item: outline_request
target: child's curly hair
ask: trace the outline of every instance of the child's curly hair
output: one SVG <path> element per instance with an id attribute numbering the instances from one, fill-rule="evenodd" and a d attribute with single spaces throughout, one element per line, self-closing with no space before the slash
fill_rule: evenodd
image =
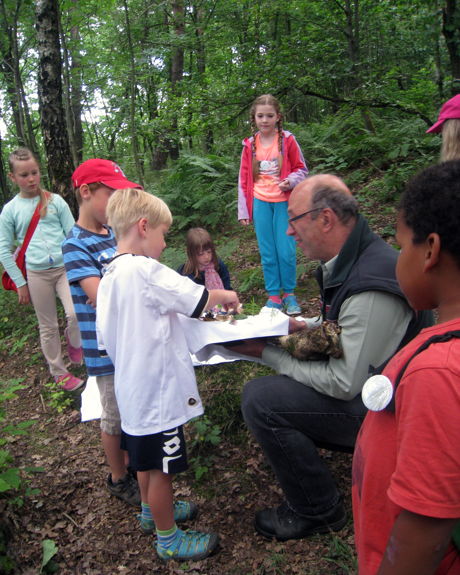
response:
<path id="1" fill-rule="evenodd" d="M 441 248 L 449 253 L 455 260 L 460 268 L 460 236 L 458 229 L 460 218 L 460 160 L 455 160 L 438 164 L 421 171 L 408 182 L 398 208 L 406 224 L 413 232 L 413 243 L 422 243 L 430 233 L 437 233 L 441 240 Z"/>

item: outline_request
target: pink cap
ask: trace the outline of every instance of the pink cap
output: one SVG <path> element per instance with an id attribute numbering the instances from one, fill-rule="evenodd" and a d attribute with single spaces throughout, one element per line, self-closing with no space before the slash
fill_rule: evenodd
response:
<path id="1" fill-rule="evenodd" d="M 441 108 L 437 122 L 426 131 L 426 133 L 438 133 L 442 131 L 443 125 L 446 120 L 451 119 L 460 119 L 460 94 L 458 94 L 443 104 L 442 108 Z"/>
<path id="2" fill-rule="evenodd" d="M 114 189 L 137 188 L 142 189 L 142 186 L 128 180 L 125 176 L 121 168 L 113 161 L 102 159 L 90 159 L 78 166 L 72 175 L 72 183 L 74 188 L 78 188 L 82 185 L 100 182 L 110 188 Z"/>

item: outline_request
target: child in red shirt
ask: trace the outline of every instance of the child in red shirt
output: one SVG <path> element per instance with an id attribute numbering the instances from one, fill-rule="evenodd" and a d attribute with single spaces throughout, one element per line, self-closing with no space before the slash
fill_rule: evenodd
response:
<path id="1" fill-rule="evenodd" d="M 460 219 L 460 161 L 442 163 L 423 171 L 409 182 L 399 207 L 396 238 L 401 248 L 397 269 L 397 277 L 403 291 L 415 310 L 438 308 L 438 324 L 422 331 L 388 363 L 379 381 L 383 386 L 369 403 L 370 410 L 364 422 L 356 445 L 353 463 L 353 508 L 359 568 L 359 575 L 460 575 L 460 554 L 451 541 L 452 532 L 460 517 L 460 332 L 428 343 L 429 338 L 460 330 L 460 235 L 457 230 Z M 393 399 L 388 406 L 377 404 L 386 390 Z M 364 403 L 369 389 L 368 381 L 363 388 Z"/>

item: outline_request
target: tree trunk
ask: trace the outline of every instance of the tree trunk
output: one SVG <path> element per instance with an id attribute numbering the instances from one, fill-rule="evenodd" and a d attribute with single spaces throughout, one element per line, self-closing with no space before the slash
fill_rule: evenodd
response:
<path id="1" fill-rule="evenodd" d="M 10 191 L 7 177 L 5 167 L 3 161 L 3 144 L 2 139 L 0 133 L 0 186 L 1 194 L 0 201 L 2 206 L 9 200 L 10 196 Z"/>
<path id="2" fill-rule="evenodd" d="M 135 164 L 138 182 L 143 186 L 144 185 L 143 168 L 140 157 L 139 147 L 139 143 L 136 120 L 136 94 L 137 90 L 136 71 L 135 59 L 131 31 L 131 27 L 129 18 L 128 5 L 126 0 L 124 0 L 123 4 L 125 16 L 126 32 L 128 44 L 130 66 L 129 77 L 129 83 L 130 87 L 129 94 L 129 114 L 131 133 L 132 150 Z"/>
<path id="3" fill-rule="evenodd" d="M 51 191 L 62 195 L 76 216 L 77 207 L 70 180 L 73 169 L 68 134 L 65 119 L 65 114 L 62 97 L 62 65 L 59 38 L 59 23 L 58 0 L 37 0 L 35 7 L 39 60 L 38 87 L 40 118 L 48 164 Z"/>
<path id="4" fill-rule="evenodd" d="M 184 35 L 185 30 L 184 13 L 184 0 L 172 0 L 173 26 L 173 31 L 178 41 L 172 50 L 171 73 L 170 77 L 173 96 L 178 96 L 180 83 L 183 77 L 184 63 L 184 50 L 181 41 Z M 178 159 L 179 155 L 178 137 L 177 130 L 178 123 L 176 110 L 174 110 L 171 125 L 174 135 L 170 138 L 170 144 L 169 149 L 170 157 L 174 160 Z"/>
<path id="5" fill-rule="evenodd" d="M 27 103 L 20 71 L 20 63 L 18 43 L 18 19 L 21 2 L 18 0 L 14 14 L 8 14 L 6 6 L 4 2 L 0 3 L 0 13 L 1 31 L 4 41 L 0 45 L 2 46 L 0 67 L 5 81 L 8 99 L 12 110 L 18 145 L 29 147 L 38 157 L 38 148 L 34 133 Z"/>
<path id="6" fill-rule="evenodd" d="M 443 24 L 442 31 L 446 41 L 446 44 L 449 55 L 452 79 L 452 85 L 451 89 L 452 95 L 460 94 L 460 4 L 455 0 L 447 0 L 443 9 Z"/>
<path id="7" fill-rule="evenodd" d="M 60 36 L 62 41 L 64 60 L 64 80 L 66 120 L 68 129 L 69 139 L 73 163 L 75 167 L 83 161 L 83 148 L 84 142 L 83 137 L 82 114 L 82 85 L 80 55 L 80 34 L 78 26 L 73 25 L 70 30 L 70 43 L 66 43 L 66 38 L 64 30 L 60 29 Z M 76 0 L 71 0 L 70 12 L 72 16 L 76 9 Z"/>
<path id="8" fill-rule="evenodd" d="M 209 116 L 209 111 L 207 91 L 206 80 L 206 52 L 204 40 L 204 27 L 203 22 L 205 17 L 203 8 L 198 4 L 195 8 L 195 32 L 197 44 L 196 54 L 198 78 L 201 91 L 202 100 L 201 111 L 202 117 L 207 119 Z M 212 149 L 214 142 L 214 137 L 213 132 L 208 122 L 207 123 L 204 131 L 203 150 L 205 154 L 209 153 Z"/>

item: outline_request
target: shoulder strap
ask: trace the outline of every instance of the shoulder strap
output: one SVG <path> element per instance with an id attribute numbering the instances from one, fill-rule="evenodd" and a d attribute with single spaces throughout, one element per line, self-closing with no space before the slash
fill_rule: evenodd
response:
<path id="1" fill-rule="evenodd" d="M 18 253 L 18 258 L 22 254 L 26 252 L 29 243 L 34 233 L 38 223 L 40 216 L 41 203 L 39 202 L 36 207 L 30 222 L 21 247 Z"/>
<path id="2" fill-rule="evenodd" d="M 413 359 L 420 353 L 428 348 L 431 344 L 436 343 L 442 343 L 447 342 L 454 338 L 460 338 L 460 330 L 453 330 L 442 334 L 434 335 L 428 339 L 416 349 L 416 350 L 409 358 L 399 372 L 394 383 L 393 390 L 393 395 L 391 400 L 386 409 L 392 412 L 396 411 L 395 410 L 395 397 L 397 388 L 408 366 Z"/>

